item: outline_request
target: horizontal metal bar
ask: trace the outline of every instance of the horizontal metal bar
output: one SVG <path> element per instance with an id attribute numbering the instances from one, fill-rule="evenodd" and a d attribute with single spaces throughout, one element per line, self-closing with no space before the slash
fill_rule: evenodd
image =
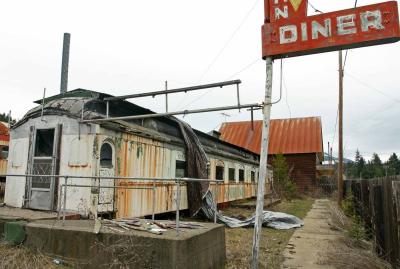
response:
<path id="1" fill-rule="evenodd" d="M 231 110 L 241 108 L 257 108 L 262 106 L 258 104 L 243 104 L 245 105 L 240 105 L 219 107 L 202 109 L 190 110 L 179 111 L 175 112 L 161 113 L 150 114 L 138 115 L 130 116 L 107 118 L 98 119 L 82 120 L 81 123 L 100 122 L 114 121 L 121 120 L 128 120 L 141 119 L 150 118 L 161 117 L 177 115 L 183 115 L 200 113 L 209 112 L 222 111 L 227 110 Z"/>
<path id="2" fill-rule="evenodd" d="M 0 175 L 0 177 L 56 177 L 65 178 L 72 179 L 70 178 L 79 179 L 110 179 L 131 180 L 153 181 L 170 181 L 177 182 L 175 181 L 196 182 L 223 182 L 223 180 L 202 179 L 192 178 L 151 178 L 129 177 L 118 177 L 112 176 L 114 177 L 107 176 L 109 177 L 93 176 L 83 176 L 61 175 L 39 175 L 11 174 L 3 174 L 5 175 Z"/>
<path id="3" fill-rule="evenodd" d="M 69 185 L 62 184 L 62 187 L 66 187 L 64 186 L 71 187 L 83 187 L 92 188 L 109 189 L 130 189 L 143 190 L 147 189 L 148 190 L 152 190 L 155 188 L 153 187 L 132 187 L 126 186 L 128 187 L 120 186 L 102 186 L 94 185 L 96 186 L 90 185 L 81 185 L 67 184 Z"/>
<path id="4" fill-rule="evenodd" d="M 142 93 L 138 94 L 127 95 L 111 97 L 104 98 L 105 101 L 122 100 L 134 98 L 148 97 L 151 96 L 153 97 L 159 95 L 171 94 L 172 93 L 186 92 L 199 90 L 211 88 L 221 87 L 232 85 L 236 85 L 241 83 L 241 80 L 235 80 L 231 81 L 228 81 L 216 83 L 202 85 L 187 87 L 168 90 L 163 90 L 151 92 Z"/>

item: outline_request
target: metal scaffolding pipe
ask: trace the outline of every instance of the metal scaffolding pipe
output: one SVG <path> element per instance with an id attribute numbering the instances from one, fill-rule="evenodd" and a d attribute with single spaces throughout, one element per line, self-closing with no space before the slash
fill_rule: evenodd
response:
<path id="1" fill-rule="evenodd" d="M 70 179 L 110 179 L 131 180 L 153 181 L 172 181 L 174 182 L 179 179 L 180 181 L 189 182 L 223 182 L 223 180 L 202 179 L 192 178 L 185 178 L 187 177 L 181 178 L 151 178 L 129 177 L 121 177 L 109 176 L 105 177 L 93 176 L 84 176 L 62 175 L 40 175 L 20 174 L 7 174 L 3 175 L 0 175 L 0 177 L 53 177 L 64 178 L 66 177 Z"/>
<path id="2" fill-rule="evenodd" d="M 165 90 L 149 92 L 136 94 L 119 96 L 111 97 L 104 98 L 105 101 L 122 100 L 134 98 L 151 97 L 149 96 L 154 97 L 158 95 L 164 95 L 173 93 L 186 92 L 199 90 L 211 88 L 222 87 L 232 85 L 237 85 L 241 83 L 241 80 L 235 80 L 231 81 L 228 81 L 216 83 L 202 85 L 187 87 L 168 90 Z"/>
<path id="3" fill-rule="evenodd" d="M 80 122 L 84 123 L 103 122 L 122 120 L 132 120 L 139 119 L 152 118 L 169 116 L 180 115 L 194 114 L 198 113 L 211 112 L 229 110 L 245 108 L 257 108 L 262 106 L 259 104 L 245 104 L 243 105 L 228 106 L 211 108 L 202 109 L 188 110 L 173 112 L 163 113 L 147 114 L 141 115 L 127 116 L 119 117 L 107 118 L 97 119 L 83 120 Z"/>

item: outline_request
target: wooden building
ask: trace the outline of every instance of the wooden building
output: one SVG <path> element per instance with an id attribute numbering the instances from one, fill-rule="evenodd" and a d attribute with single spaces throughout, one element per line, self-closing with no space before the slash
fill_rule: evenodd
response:
<path id="1" fill-rule="evenodd" d="M 304 118 L 280 119 L 271 120 L 270 129 L 270 136 L 268 152 L 269 156 L 268 162 L 270 165 L 274 157 L 278 154 L 283 154 L 289 166 L 290 175 L 297 185 L 299 190 L 305 192 L 313 190 L 316 184 L 317 172 L 317 166 L 321 164 L 324 158 L 323 149 L 322 122 L 320 117 L 308 117 Z M 255 153 L 260 153 L 260 149 L 262 130 L 262 121 L 246 121 L 242 122 L 228 122 L 223 124 L 220 129 L 221 139 L 225 141 L 245 148 Z"/>

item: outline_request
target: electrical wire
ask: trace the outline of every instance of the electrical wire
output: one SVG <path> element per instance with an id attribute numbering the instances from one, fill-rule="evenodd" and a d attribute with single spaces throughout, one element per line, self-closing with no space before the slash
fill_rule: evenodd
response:
<path id="1" fill-rule="evenodd" d="M 320 10 L 314 7 L 314 5 L 312 5 L 310 1 L 308 1 L 308 5 L 312 8 L 313 8 L 316 13 L 325 13 Z"/>
<path id="2" fill-rule="evenodd" d="M 343 68 L 343 71 L 346 65 L 348 53 L 349 50 L 346 50 L 344 61 L 342 70 Z M 354 9 L 357 7 L 358 0 L 355 0 Z"/>
<path id="3" fill-rule="evenodd" d="M 248 11 L 243 19 L 238 26 L 233 32 L 231 35 L 217 54 L 213 59 L 201 76 L 198 82 L 199 83 L 200 83 L 211 68 L 217 61 L 227 47 L 247 20 L 252 12 L 256 7 L 259 1 L 260 0 L 256 0 L 253 5 Z"/>
<path id="4" fill-rule="evenodd" d="M 245 71 L 256 64 L 257 63 L 261 61 L 261 59 L 260 57 L 256 57 L 258 58 L 254 60 L 250 63 L 246 65 L 237 72 L 225 79 L 226 80 L 232 79 L 232 78 L 237 76 Z M 211 88 L 213 89 L 209 89 L 197 98 L 191 101 L 186 104 L 182 105 L 179 106 L 177 110 L 183 109 L 197 102 L 205 96 L 210 93 L 216 89 Z M 184 100 L 182 99 L 180 103 Z"/>
<path id="5" fill-rule="evenodd" d="M 366 83 L 360 79 L 359 79 L 353 75 L 347 72 L 345 72 L 346 75 L 362 85 L 367 88 L 375 91 L 379 93 L 383 96 L 384 96 L 392 101 L 399 103 L 400 103 L 400 99 L 399 99 L 384 92 L 383 91 L 376 88 Z"/>

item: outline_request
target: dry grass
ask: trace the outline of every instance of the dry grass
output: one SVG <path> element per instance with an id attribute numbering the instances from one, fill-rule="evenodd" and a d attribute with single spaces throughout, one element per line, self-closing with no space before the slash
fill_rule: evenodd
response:
<path id="1" fill-rule="evenodd" d="M 250 264 L 253 235 L 253 228 L 242 228 L 230 229 L 228 228 L 225 230 L 226 240 L 227 264 L 226 269 L 249 268 Z M 259 268 L 280 268 L 280 266 L 283 261 L 283 251 L 295 230 L 275 230 L 267 228 L 262 228 L 262 236 L 260 244 L 260 258 L 261 262 Z M 283 212 L 297 216 L 303 219 L 311 208 L 314 199 L 305 198 L 300 200 L 285 201 L 267 210 Z M 248 217 L 254 213 L 254 209 L 232 208 L 234 207 L 223 210 L 224 214 L 237 216 L 238 215 L 242 215 Z"/>
<path id="2" fill-rule="evenodd" d="M 49 269 L 56 268 L 60 269 L 60 266 L 56 266 L 51 258 L 42 254 L 39 252 L 28 249 L 22 246 L 10 246 L 4 243 L 0 242 L 0 268 L 3 269 L 39 269 L 44 268 Z"/>
<path id="3" fill-rule="evenodd" d="M 370 242 L 356 240 L 349 237 L 347 231 L 352 227 L 352 220 L 345 216 L 341 209 L 337 206 L 336 202 L 331 202 L 330 209 L 331 216 L 329 223 L 333 229 L 343 232 L 343 238 L 335 243 L 330 247 L 329 251 L 321 255 L 321 264 L 333 266 L 337 268 L 350 269 L 392 269 L 391 265 L 377 256 L 372 250 L 372 246 Z"/>

